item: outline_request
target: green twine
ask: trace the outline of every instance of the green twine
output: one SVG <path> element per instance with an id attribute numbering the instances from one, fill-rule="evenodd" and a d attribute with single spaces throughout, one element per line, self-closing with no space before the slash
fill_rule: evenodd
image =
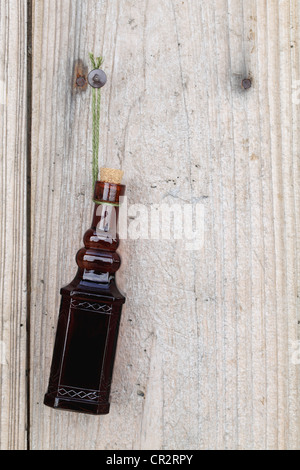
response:
<path id="1" fill-rule="evenodd" d="M 92 173 L 93 179 L 93 188 L 98 178 L 99 168 L 98 158 L 99 150 L 99 138 L 100 116 L 101 94 L 100 88 L 93 88 L 92 93 L 92 108 L 93 130 L 93 138 L 92 142 L 93 152 Z M 95 58 L 93 53 L 89 54 L 93 69 L 99 69 L 103 63 L 103 58 L 102 56 Z"/>
<path id="2" fill-rule="evenodd" d="M 111 206 L 118 207 L 122 204 L 118 203 L 114 203 L 106 201 L 99 201 L 94 199 L 93 202 L 97 205 L 107 205 Z"/>

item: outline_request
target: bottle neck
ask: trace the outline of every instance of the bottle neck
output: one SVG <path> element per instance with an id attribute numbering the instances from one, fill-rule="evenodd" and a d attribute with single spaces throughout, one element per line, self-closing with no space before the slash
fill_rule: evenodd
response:
<path id="1" fill-rule="evenodd" d="M 125 187 L 120 185 L 112 185 L 108 183 L 96 182 L 95 188 L 94 199 L 95 203 L 91 228 L 84 234 L 84 247 L 77 253 L 77 263 L 80 269 L 81 275 L 84 282 L 107 284 L 111 283 L 114 279 L 115 273 L 120 267 L 120 258 L 116 251 L 119 245 L 119 238 L 117 232 L 119 209 L 120 195 L 124 194 Z"/>
<path id="2" fill-rule="evenodd" d="M 100 239 L 107 239 L 109 235 L 113 238 L 118 238 L 117 230 L 119 214 L 119 207 L 113 205 L 107 204 L 103 202 L 102 204 L 95 203 L 91 227 L 97 234 Z"/>

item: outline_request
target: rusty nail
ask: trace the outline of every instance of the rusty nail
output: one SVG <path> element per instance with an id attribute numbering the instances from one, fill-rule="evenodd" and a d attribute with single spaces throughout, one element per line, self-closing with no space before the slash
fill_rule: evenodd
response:
<path id="1" fill-rule="evenodd" d="M 251 88 L 252 84 L 252 83 L 251 79 L 243 79 L 242 82 L 242 88 L 246 90 Z"/>
<path id="2" fill-rule="evenodd" d="M 86 80 L 85 77 L 81 76 L 79 76 L 76 81 L 77 86 L 82 87 L 86 84 Z"/>

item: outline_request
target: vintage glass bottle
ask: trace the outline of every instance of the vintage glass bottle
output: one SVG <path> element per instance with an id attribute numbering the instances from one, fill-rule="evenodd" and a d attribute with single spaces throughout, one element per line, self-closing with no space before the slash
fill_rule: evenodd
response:
<path id="1" fill-rule="evenodd" d="M 117 229 L 120 199 L 125 194 L 125 185 L 115 184 L 97 181 L 95 185 L 94 199 L 95 205 L 92 226 L 84 235 L 84 247 L 77 253 L 76 260 L 78 267 L 77 274 L 72 282 L 61 290 L 62 297 L 55 342 L 48 389 L 45 395 L 44 404 L 53 408 L 70 410 L 98 415 L 109 413 L 109 398 L 122 306 L 126 299 L 116 286 L 115 275 L 120 266 L 120 258 L 116 251 L 119 244 Z"/>

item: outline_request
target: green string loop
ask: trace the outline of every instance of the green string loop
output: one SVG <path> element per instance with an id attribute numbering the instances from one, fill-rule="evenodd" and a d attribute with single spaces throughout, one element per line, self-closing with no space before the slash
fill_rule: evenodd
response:
<path id="1" fill-rule="evenodd" d="M 97 181 L 99 172 L 99 164 L 98 160 L 99 148 L 99 138 L 100 117 L 101 97 L 101 93 L 100 88 L 93 88 L 92 93 L 92 108 L 93 130 L 93 137 L 92 141 L 93 153 L 92 169 L 93 187 L 95 186 L 95 182 Z M 89 54 L 92 66 L 95 69 L 99 69 L 103 63 L 103 58 L 102 56 L 95 58 L 93 53 Z"/>

